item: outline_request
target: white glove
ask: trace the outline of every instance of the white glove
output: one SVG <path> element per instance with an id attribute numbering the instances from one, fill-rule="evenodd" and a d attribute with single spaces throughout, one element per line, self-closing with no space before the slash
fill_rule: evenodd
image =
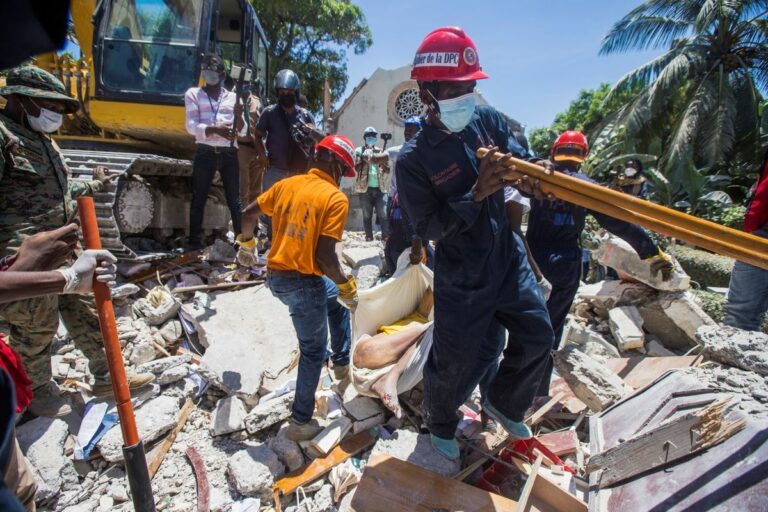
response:
<path id="1" fill-rule="evenodd" d="M 95 273 L 97 281 L 104 283 L 111 288 L 115 286 L 117 268 L 115 264 L 117 259 L 112 253 L 106 250 L 85 250 L 69 268 L 55 270 L 64 276 L 65 280 L 65 285 L 62 293 L 69 294 L 83 294 L 90 293 L 93 288 L 93 279 Z"/>
<path id="2" fill-rule="evenodd" d="M 542 275 L 541 280 L 537 281 L 543 296 L 546 302 L 548 300 L 551 294 L 552 290 L 552 286 L 550 282 Z"/>

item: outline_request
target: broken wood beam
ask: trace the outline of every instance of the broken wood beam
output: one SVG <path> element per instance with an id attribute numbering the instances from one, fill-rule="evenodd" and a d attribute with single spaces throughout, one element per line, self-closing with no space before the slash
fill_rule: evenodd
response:
<path id="1" fill-rule="evenodd" d="M 174 267 L 188 264 L 200 260 L 200 251 L 191 251 L 169 260 L 164 260 L 151 265 L 147 270 L 140 271 L 132 275 L 127 275 L 129 284 L 152 279 L 156 277 L 156 273 L 159 269 L 166 270 L 172 269 Z"/>
<path id="2" fill-rule="evenodd" d="M 169 450 L 172 446 L 178 434 L 183 428 L 191 412 L 195 408 L 195 404 L 188 398 L 180 412 L 177 424 L 160 444 L 153 448 L 148 455 L 149 462 L 148 465 L 150 481 L 154 477 Z"/>
<path id="3" fill-rule="evenodd" d="M 631 439 L 589 458 L 586 469 L 588 473 L 599 471 L 598 482 L 599 488 L 604 488 L 655 468 L 667 465 L 679 459 L 722 442 L 745 427 L 746 420 L 729 421 L 725 419 L 726 405 L 731 401 L 730 397 L 713 403 L 702 409 L 673 418 L 651 429 L 640 433 Z"/>
<path id="4" fill-rule="evenodd" d="M 527 479 L 518 501 L 516 512 L 524 512 L 530 509 L 529 501 L 533 493 L 534 485 L 538 477 L 538 472 L 542 463 L 543 455 L 539 454 L 530 471 Z"/>
<path id="5" fill-rule="evenodd" d="M 188 446 L 185 453 L 191 462 L 196 479 L 197 487 L 197 508 L 198 512 L 209 512 L 209 504 L 210 488 L 204 462 L 199 454 L 194 447 Z"/>
<path id="6" fill-rule="evenodd" d="M 554 396 L 547 402 L 524 421 L 529 426 L 534 426 L 565 396 L 565 392 L 559 392 Z"/>
<path id="7" fill-rule="evenodd" d="M 633 391 L 619 376 L 604 365 L 580 351 L 574 346 L 570 345 L 554 353 L 554 365 L 559 375 L 564 379 L 578 399 L 585 403 L 592 411 L 599 412 Z"/>
<path id="8" fill-rule="evenodd" d="M 265 279 L 260 278 L 255 280 L 238 282 L 222 283 L 210 285 L 200 285 L 184 287 L 178 287 L 171 290 L 173 294 L 179 294 L 200 291 L 213 291 L 232 288 L 240 286 L 246 287 L 264 283 Z"/>

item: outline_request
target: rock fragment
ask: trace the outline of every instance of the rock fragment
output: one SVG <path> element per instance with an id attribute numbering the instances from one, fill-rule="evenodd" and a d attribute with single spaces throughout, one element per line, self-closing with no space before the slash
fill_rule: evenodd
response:
<path id="1" fill-rule="evenodd" d="M 768 376 L 768 334 L 752 331 L 747 331 L 727 326 L 701 326 L 696 333 L 697 340 L 704 348 L 707 356 L 716 361 L 757 373 L 763 376 Z"/>
<path id="2" fill-rule="evenodd" d="M 222 399 L 217 402 L 216 408 L 212 417 L 212 426 L 211 430 L 214 436 L 224 435 L 245 429 L 244 422 L 247 411 L 242 401 L 237 396 L 231 396 Z"/>
<path id="3" fill-rule="evenodd" d="M 291 413 L 291 408 L 295 395 L 294 391 L 289 393 L 257 405 L 251 410 L 245 418 L 245 425 L 248 432 L 252 434 L 258 432 L 290 417 Z"/>
<path id="4" fill-rule="evenodd" d="M 599 412 L 609 405 L 632 391 L 631 387 L 627 386 L 621 378 L 608 368 L 572 346 L 568 346 L 554 353 L 554 364 L 558 373 L 568 384 L 576 396 L 589 407 L 592 411 Z"/>
<path id="5" fill-rule="evenodd" d="M 78 484 L 77 473 L 71 460 L 64 455 L 64 447 L 69 433 L 67 424 L 62 420 L 42 417 L 38 417 L 16 428 L 16 435 L 20 446 L 26 457 L 34 468 L 35 479 L 38 484 L 37 500 L 45 500 L 56 496 L 66 486 Z"/>
<path id="6" fill-rule="evenodd" d="M 271 499 L 273 481 L 284 474 L 284 467 L 274 452 L 266 444 L 257 444 L 235 453 L 229 460 L 227 472 L 235 487 L 241 495 L 259 497 L 263 499 Z"/>

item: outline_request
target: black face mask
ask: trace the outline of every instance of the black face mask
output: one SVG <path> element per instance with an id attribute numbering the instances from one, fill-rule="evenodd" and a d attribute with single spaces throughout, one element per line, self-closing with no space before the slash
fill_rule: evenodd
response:
<path id="1" fill-rule="evenodd" d="M 278 102 L 282 107 L 287 108 L 291 108 L 296 106 L 297 100 L 294 94 L 279 95 Z"/>

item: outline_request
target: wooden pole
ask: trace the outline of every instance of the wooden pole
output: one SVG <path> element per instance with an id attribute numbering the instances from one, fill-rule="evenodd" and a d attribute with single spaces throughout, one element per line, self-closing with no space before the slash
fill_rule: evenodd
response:
<path id="1" fill-rule="evenodd" d="M 547 173 L 542 166 L 512 157 L 506 166 L 516 166 L 516 171 L 572 191 L 576 192 L 600 202 L 608 202 L 626 209 L 667 222 L 673 225 L 736 245 L 748 247 L 749 249 L 762 254 L 768 254 L 768 239 L 753 235 L 727 227 L 617 191 L 586 181 L 559 173 Z M 477 157 L 481 157 L 488 153 L 488 148 L 481 148 L 477 150 Z M 501 158 L 505 154 L 497 152 L 494 159 Z"/>

